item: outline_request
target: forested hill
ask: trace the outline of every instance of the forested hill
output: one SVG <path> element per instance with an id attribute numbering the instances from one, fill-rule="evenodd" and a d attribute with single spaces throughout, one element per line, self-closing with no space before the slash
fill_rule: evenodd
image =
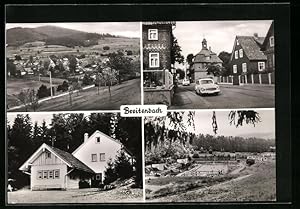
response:
<path id="1" fill-rule="evenodd" d="M 117 37 L 107 33 L 103 34 L 93 33 L 89 33 L 81 31 L 69 29 L 64 28 L 55 26 L 42 26 L 35 28 L 23 28 L 19 27 L 8 29 L 6 35 L 7 41 L 6 43 L 10 46 L 19 46 L 29 42 L 39 41 L 43 41 L 47 44 L 70 46 L 87 46 L 97 44 L 97 40 L 102 39 L 106 37 Z"/>

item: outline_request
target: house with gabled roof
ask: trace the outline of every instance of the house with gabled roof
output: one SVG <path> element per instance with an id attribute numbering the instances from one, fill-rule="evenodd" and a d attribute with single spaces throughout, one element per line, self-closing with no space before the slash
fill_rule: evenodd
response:
<path id="1" fill-rule="evenodd" d="M 19 169 L 30 176 L 30 186 L 31 190 L 65 189 L 71 189 L 80 188 L 80 182 L 86 182 L 92 187 L 97 187 L 104 181 L 104 173 L 106 169 L 108 161 L 115 160 L 120 151 L 124 151 L 127 156 L 132 159 L 132 154 L 126 149 L 124 147 L 121 142 L 97 130 L 90 137 L 86 132 L 84 135 L 84 141 L 73 153 L 69 153 L 43 143 Z"/>
<path id="2" fill-rule="evenodd" d="M 201 51 L 194 56 L 193 60 L 193 64 L 192 68 L 194 71 L 194 79 L 195 81 L 201 78 L 203 78 L 208 77 L 207 70 L 209 65 L 212 65 L 222 67 L 222 65 L 223 61 L 218 57 L 216 53 L 214 53 L 211 49 L 211 47 L 208 48 L 206 39 L 204 38 L 202 42 L 202 47 Z"/>
<path id="3" fill-rule="evenodd" d="M 266 68 L 265 66 L 267 58 L 261 49 L 264 39 L 264 37 L 260 37 L 255 32 L 254 36 L 236 36 L 230 60 L 230 65 L 232 70 L 233 80 L 233 84 L 244 83 L 243 79 L 247 79 L 247 74 L 256 74 L 265 72 Z"/>
<path id="4" fill-rule="evenodd" d="M 38 190 L 61 189 L 79 188 L 79 180 L 88 180 L 94 175 L 94 171 L 71 154 L 54 147 L 48 145 L 44 143 L 37 150 L 19 169 L 30 176 L 30 186 L 31 190 Z"/>
<path id="5" fill-rule="evenodd" d="M 84 142 L 71 154 L 80 160 L 89 167 L 96 173 L 91 180 L 91 186 L 95 186 L 102 182 L 103 182 L 105 176 L 104 174 L 108 161 L 112 160 L 113 162 L 120 151 L 124 151 L 128 157 L 132 158 L 132 154 L 126 149 L 121 142 L 97 130 L 90 136 L 88 136 L 88 132 L 84 134 Z"/>
<path id="6" fill-rule="evenodd" d="M 275 46 L 274 29 L 274 21 L 273 21 L 267 33 L 261 48 L 264 53 L 265 54 L 267 58 L 266 69 L 269 72 L 274 72 L 275 70 L 275 49 L 274 51 Z"/>

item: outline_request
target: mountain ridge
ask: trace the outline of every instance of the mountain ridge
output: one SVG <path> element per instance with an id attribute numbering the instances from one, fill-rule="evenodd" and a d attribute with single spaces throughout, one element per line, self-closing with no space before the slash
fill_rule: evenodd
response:
<path id="1" fill-rule="evenodd" d="M 91 45 L 96 44 L 97 40 L 102 38 L 109 37 L 119 37 L 108 33 L 104 34 L 95 33 L 91 33 L 78 30 L 70 29 L 56 26 L 46 25 L 47 26 L 42 26 L 34 28 L 26 28 L 18 27 L 7 29 L 6 34 L 7 44 L 13 46 L 19 46 L 24 44 L 28 42 L 40 41 L 44 41 L 48 44 L 59 44 L 67 46 L 72 46 L 77 45 L 84 46 L 86 43 Z"/>

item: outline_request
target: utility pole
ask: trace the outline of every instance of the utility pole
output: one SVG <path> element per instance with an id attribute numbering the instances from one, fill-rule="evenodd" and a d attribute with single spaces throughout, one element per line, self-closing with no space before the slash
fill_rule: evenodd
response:
<path id="1" fill-rule="evenodd" d="M 51 70 L 49 70 L 50 75 L 49 73 L 50 77 L 50 87 L 51 97 L 53 97 L 53 93 L 52 84 L 52 79 Z"/>

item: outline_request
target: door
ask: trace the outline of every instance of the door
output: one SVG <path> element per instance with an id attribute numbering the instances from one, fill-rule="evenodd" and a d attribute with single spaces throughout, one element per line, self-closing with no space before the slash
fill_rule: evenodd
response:
<path id="1" fill-rule="evenodd" d="M 239 80 L 238 75 L 234 75 L 233 78 L 233 85 L 239 85 Z"/>
<path id="2" fill-rule="evenodd" d="M 91 187 L 96 188 L 97 188 L 101 185 L 99 184 L 102 184 L 102 173 L 99 173 L 95 174 L 92 178 L 91 183 Z"/>

